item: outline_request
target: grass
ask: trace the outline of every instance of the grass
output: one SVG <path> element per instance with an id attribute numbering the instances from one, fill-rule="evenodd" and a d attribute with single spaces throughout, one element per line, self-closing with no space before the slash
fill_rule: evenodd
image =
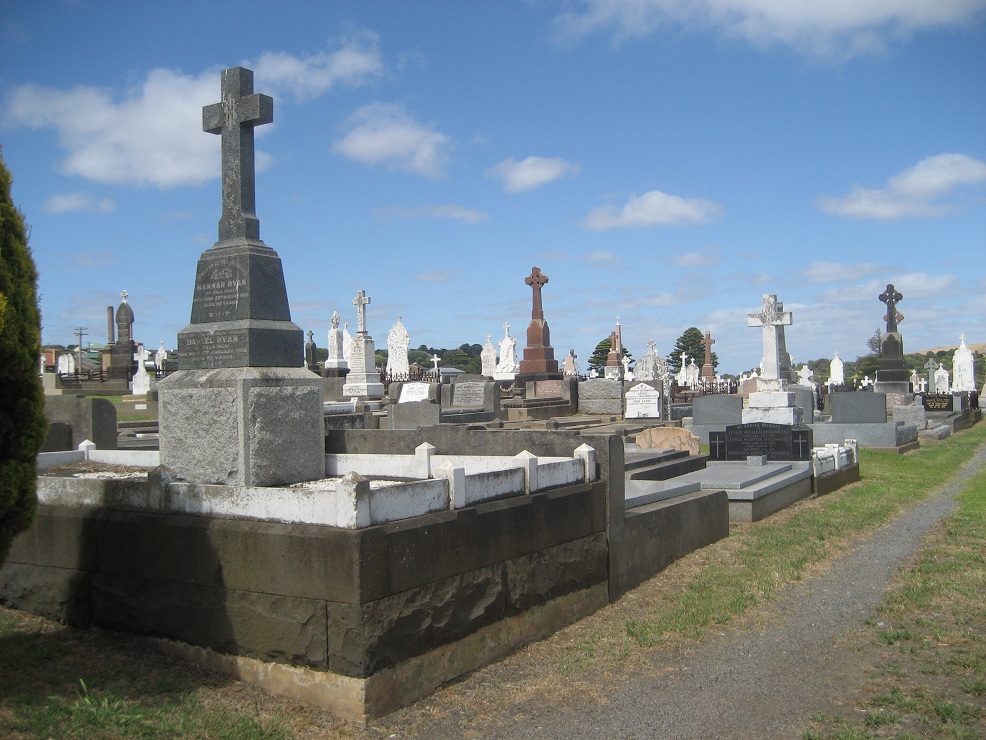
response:
<path id="1" fill-rule="evenodd" d="M 876 657 L 878 670 L 869 673 L 852 717 L 812 715 L 803 737 L 812 740 L 836 740 L 853 731 L 869 738 L 949 737 L 954 738 L 986 738 L 986 536 L 986 471 L 979 471 L 958 495 L 959 509 L 945 520 L 921 553 L 920 559 L 906 570 L 881 605 L 879 621 L 869 619 L 857 637 L 860 649 Z"/>
<path id="2" fill-rule="evenodd" d="M 164 658 L 133 638 L 109 639 L 95 631 L 73 630 L 32 616 L 4 610 L 0 612 L 0 651 L 3 667 L 0 677 L 0 735 L 5 737 L 130 738 L 198 737 L 205 738 L 284 738 L 293 736 L 284 721 L 274 714 L 228 712 L 213 698 L 224 682 L 214 676 Z"/>
<path id="3" fill-rule="evenodd" d="M 711 626 L 726 623 L 774 594 L 785 583 L 803 578 L 809 570 L 836 554 L 853 537 L 884 524 L 904 508 L 928 497 L 942 483 L 942 470 L 954 470 L 971 457 L 977 447 L 986 440 L 986 428 L 978 428 L 953 437 L 945 443 L 926 446 L 906 456 L 861 450 L 862 482 L 834 495 L 820 507 L 808 507 L 794 516 L 731 532 L 738 548 L 728 562 L 711 563 L 698 572 L 684 591 L 661 605 L 660 611 L 643 619 L 635 616 L 624 624 L 626 636 L 641 647 L 657 644 L 674 635 L 699 639 Z M 932 599 L 929 584 L 916 583 L 913 599 Z M 896 644 L 906 637 L 888 629 L 885 638 Z M 963 566 L 974 557 L 967 553 Z"/>

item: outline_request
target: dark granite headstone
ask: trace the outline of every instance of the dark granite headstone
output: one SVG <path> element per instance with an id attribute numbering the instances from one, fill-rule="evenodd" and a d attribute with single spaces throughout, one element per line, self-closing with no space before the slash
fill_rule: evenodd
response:
<path id="1" fill-rule="evenodd" d="M 742 422 L 742 414 L 743 400 L 738 396 L 723 394 L 697 396 L 692 401 L 692 418 L 694 424 L 737 424 Z"/>
<path id="2" fill-rule="evenodd" d="M 830 399 L 832 423 L 887 423 L 886 395 L 882 393 L 855 391 L 857 392 L 839 393 L 831 394 Z"/>
<path id="3" fill-rule="evenodd" d="M 811 428 L 804 426 L 794 426 L 761 422 L 726 426 L 725 432 L 709 432 L 710 455 L 713 460 L 744 461 L 749 457 L 766 457 L 768 461 L 810 460 L 813 443 L 813 436 Z"/>
<path id="4" fill-rule="evenodd" d="M 925 394 L 923 397 L 923 404 L 926 411 L 953 411 L 954 405 L 954 397 L 950 394 L 939 394 Z"/>

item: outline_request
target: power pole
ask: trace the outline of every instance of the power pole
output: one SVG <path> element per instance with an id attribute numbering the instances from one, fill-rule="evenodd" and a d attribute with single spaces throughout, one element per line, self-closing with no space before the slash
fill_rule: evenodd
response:
<path id="1" fill-rule="evenodd" d="M 78 338 L 78 346 L 77 350 L 78 354 L 78 360 L 76 374 L 78 375 L 82 369 L 82 337 L 87 336 L 87 327 L 77 327 L 74 333 L 75 333 Z"/>

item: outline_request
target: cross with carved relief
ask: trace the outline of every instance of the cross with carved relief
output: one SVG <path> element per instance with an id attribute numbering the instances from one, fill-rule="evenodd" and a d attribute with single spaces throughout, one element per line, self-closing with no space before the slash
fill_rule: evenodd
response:
<path id="1" fill-rule="evenodd" d="M 365 306 L 371 302 L 371 298 L 367 297 L 364 290 L 359 290 L 352 302 L 357 308 L 357 330 L 358 334 L 366 334 L 365 313 Z"/>
<path id="2" fill-rule="evenodd" d="M 237 66 L 222 72 L 221 81 L 222 99 L 220 103 L 208 105 L 203 108 L 203 128 L 205 132 L 222 135 L 222 214 L 219 224 L 219 242 L 242 238 L 259 239 L 259 221 L 255 212 L 255 176 L 254 127 L 273 122 L 273 100 L 270 96 L 253 93 L 253 71 Z"/>

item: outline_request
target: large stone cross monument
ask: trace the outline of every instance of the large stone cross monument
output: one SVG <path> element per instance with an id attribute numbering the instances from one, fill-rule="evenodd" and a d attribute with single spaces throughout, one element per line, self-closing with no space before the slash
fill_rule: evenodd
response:
<path id="1" fill-rule="evenodd" d="M 550 334 L 548 325 L 544 318 L 541 292 L 542 288 L 548 281 L 548 277 L 541 272 L 539 267 L 535 266 L 524 282 L 533 289 L 532 317 L 527 330 L 527 345 L 523 351 L 523 358 L 520 363 L 520 376 L 529 376 L 522 380 L 535 379 L 535 376 L 560 378 L 558 362 L 553 355 L 553 349 L 550 344 Z"/>
<path id="2" fill-rule="evenodd" d="M 757 385 L 769 386 L 773 387 L 761 387 L 760 390 L 782 390 L 790 378 L 786 376 L 790 369 L 790 358 L 787 354 L 783 327 L 792 324 L 792 314 L 783 310 L 783 304 L 777 301 L 777 294 L 763 294 L 761 312 L 757 314 L 749 314 L 747 318 L 748 327 L 762 327 L 763 359 L 763 371 Z M 776 381 L 771 383 L 764 381 Z"/>
<path id="3" fill-rule="evenodd" d="M 704 339 L 700 342 L 704 347 L 704 362 L 701 371 L 701 378 L 705 381 L 715 381 L 715 369 L 712 360 L 711 346 L 715 343 L 715 339 L 711 338 L 710 331 L 707 329 Z"/>
<path id="4" fill-rule="evenodd" d="M 903 295 L 892 284 L 888 284 L 885 291 L 876 298 L 887 305 L 887 312 L 883 318 L 886 323 L 886 332 L 881 339 L 880 355 L 874 391 L 895 395 L 896 403 L 907 405 L 910 401 L 912 390 L 910 379 L 910 372 L 907 368 L 904 358 L 902 337 L 898 330 L 898 324 L 905 318 L 897 309 L 897 304 L 903 299 Z"/>
<path id="5" fill-rule="evenodd" d="M 222 72 L 222 102 L 203 108 L 203 130 L 222 135 L 222 211 L 217 242 L 200 256 L 196 274 L 190 323 L 178 335 L 179 371 L 160 383 L 160 461 L 181 477 L 192 482 L 256 486 L 287 484 L 324 477 L 324 436 L 320 378 L 304 368 L 304 335 L 291 320 L 280 257 L 259 238 L 259 221 L 255 213 L 255 191 L 253 127 L 273 121 L 273 101 L 267 96 L 253 93 L 253 72 L 240 67 Z"/>
<path id="6" fill-rule="evenodd" d="M 763 355 L 763 372 L 757 380 L 757 390 L 749 395 L 748 405 L 742 412 L 743 423 L 761 422 L 791 425 L 800 424 L 803 419 L 803 410 L 795 405 L 795 394 L 786 390 L 790 376 L 790 358 L 786 351 L 783 327 L 793 324 L 792 314 L 783 310 L 783 304 L 778 301 L 776 294 L 763 294 L 761 311 L 756 314 L 748 314 L 747 326 L 762 328 Z"/>

